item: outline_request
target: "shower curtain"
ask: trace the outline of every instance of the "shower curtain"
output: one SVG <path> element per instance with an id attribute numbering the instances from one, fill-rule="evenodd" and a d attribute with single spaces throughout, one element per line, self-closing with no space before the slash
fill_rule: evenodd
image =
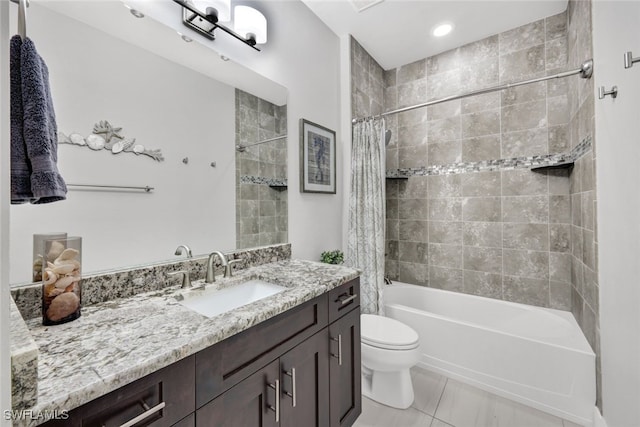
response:
<path id="1" fill-rule="evenodd" d="M 354 125 L 351 158 L 351 181 L 349 203 L 348 238 L 346 257 L 346 263 L 362 271 L 360 283 L 361 301 L 361 309 L 363 313 L 382 314 L 382 290 L 384 283 L 385 245 L 384 241 L 385 219 L 384 160 L 384 142 L 385 124 L 383 119 L 360 122 Z"/>

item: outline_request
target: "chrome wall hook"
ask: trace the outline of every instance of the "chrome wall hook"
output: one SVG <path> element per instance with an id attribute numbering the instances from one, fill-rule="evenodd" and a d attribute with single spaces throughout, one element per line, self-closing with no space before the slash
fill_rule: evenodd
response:
<path id="1" fill-rule="evenodd" d="M 640 57 L 633 58 L 633 55 L 631 51 L 627 51 L 624 55 L 624 65 L 625 69 L 631 68 L 632 67 L 634 63 L 640 62 Z"/>
<path id="2" fill-rule="evenodd" d="M 616 98 L 618 93 L 618 89 L 617 86 L 613 86 L 610 91 L 606 91 L 605 87 L 601 86 L 598 91 L 599 95 L 599 99 L 603 99 L 608 95 L 615 99 Z"/>

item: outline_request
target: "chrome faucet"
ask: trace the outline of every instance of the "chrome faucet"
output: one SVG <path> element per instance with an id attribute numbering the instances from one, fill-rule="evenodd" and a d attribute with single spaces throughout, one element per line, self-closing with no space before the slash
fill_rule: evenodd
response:
<path id="1" fill-rule="evenodd" d="M 221 264 L 225 270 L 225 278 L 228 267 L 228 262 L 226 256 L 219 251 L 213 251 L 209 256 L 207 262 L 207 266 L 206 277 L 205 282 L 209 284 L 215 282 L 215 266 L 214 262 L 216 254 L 220 258 Z"/>
<path id="2" fill-rule="evenodd" d="M 188 258 L 192 258 L 192 252 L 190 248 L 188 246 L 184 245 L 179 245 L 181 246 L 178 246 L 175 252 L 175 255 L 179 256 L 183 254 L 183 251 L 186 252 L 187 259 Z"/>
<path id="3" fill-rule="evenodd" d="M 187 270 L 178 270 L 180 271 L 171 272 L 167 273 L 167 277 L 168 276 L 182 275 L 182 279 L 181 286 L 182 289 L 187 289 L 192 287 L 192 284 L 190 278 L 189 271 Z"/>

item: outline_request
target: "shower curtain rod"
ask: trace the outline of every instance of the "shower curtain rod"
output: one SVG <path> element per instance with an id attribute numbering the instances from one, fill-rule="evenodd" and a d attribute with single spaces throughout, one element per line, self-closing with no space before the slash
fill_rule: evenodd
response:
<path id="1" fill-rule="evenodd" d="M 593 60 L 590 59 L 582 63 L 580 68 L 563 72 L 548 76 L 495 86 L 468 92 L 458 95 L 454 95 L 411 106 L 385 112 L 378 115 L 352 119 L 352 124 L 403 112 L 438 104 L 445 102 L 493 92 L 510 88 L 539 82 L 559 78 L 571 76 L 576 74 L 580 74 L 581 78 L 591 78 L 593 71 Z"/>

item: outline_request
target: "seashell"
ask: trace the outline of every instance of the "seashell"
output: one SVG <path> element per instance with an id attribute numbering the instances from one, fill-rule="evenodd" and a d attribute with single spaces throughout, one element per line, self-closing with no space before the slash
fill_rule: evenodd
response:
<path id="1" fill-rule="evenodd" d="M 48 261 L 52 261 L 59 257 L 63 252 L 65 249 L 64 245 L 61 242 L 57 241 L 53 241 L 50 248 L 48 253 L 47 254 L 47 259 Z"/>
<path id="2" fill-rule="evenodd" d="M 70 143 L 78 145 L 86 145 L 87 143 L 83 137 L 82 136 L 82 135 L 75 133 L 71 133 L 68 138 L 70 142 Z"/>
<path id="3" fill-rule="evenodd" d="M 43 276 L 44 282 L 44 286 L 54 284 L 58 279 L 57 274 L 56 274 L 52 271 L 48 269 L 47 269 L 44 274 Z"/>
<path id="4" fill-rule="evenodd" d="M 54 298 L 46 312 L 46 315 L 48 319 L 55 322 L 61 320 L 75 312 L 79 307 L 80 301 L 77 295 L 72 292 L 67 292 L 59 295 Z"/>
<path id="5" fill-rule="evenodd" d="M 124 151 L 130 150 L 132 146 L 133 146 L 135 142 L 135 138 L 126 138 L 121 141 L 123 148 Z"/>
<path id="6" fill-rule="evenodd" d="M 54 262 L 55 263 L 61 261 L 74 260 L 77 256 L 79 253 L 79 251 L 75 249 L 71 248 L 68 248 L 63 251 L 62 251 Z"/>
<path id="7" fill-rule="evenodd" d="M 75 265 L 71 263 L 64 263 L 66 264 L 62 264 L 55 266 L 52 270 L 52 272 L 58 275 L 65 275 L 70 273 L 76 269 Z"/>
<path id="8" fill-rule="evenodd" d="M 67 135 L 60 131 L 58 131 L 57 135 L 57 139 L 58 143 L 71 143 L 70 139 Z"/>
<path id="9" fill-rule="evenodd" d="M 137 154 L 143 153 L 145 149 L 144 145 L 138 144 L 133 147 L 133 152 Z"/>
<path id="10" fill-rule="evenodd" d="M 53 287 L 49 293 L 47 294 L 49 298 L 54 298 L 59 295 L 63 293 L 65 291 L 62 289 L 58 289 L 60 288 Z"/>
<path id="11" fill-rule="evenodd" d="M 68 286 L 64 289 L 64 292 L 71 292 L 75 290 L 75 287 L 76 283 L 74 282 Z"/>
<path id="12" fill-rule="evenodd" d="M 64 289 L 75 282 L 79 281 L 80 279 L 79 277 L 73 276 L 65 276 L 63 277 L 58 279 L 55 283 L 55 287 L 60 289 Z"/>
<path id="13" fill-rule="evenodd" d="M 112 153 L 115 154 L 122 152 L 124 148 L 122 142 L 123 141 L 119 141 L 114 144 L 113 145 L 111 149 Z"/>
<path id="14" fill-rule="evenodd" d="M 99 150 L 103 149 L 106 143 L 104 137 L 94 134 L 92 134 L 87 137 L 86 142 L 86 143 L 89 147 L 90 148 L 94 150 Z"/>

